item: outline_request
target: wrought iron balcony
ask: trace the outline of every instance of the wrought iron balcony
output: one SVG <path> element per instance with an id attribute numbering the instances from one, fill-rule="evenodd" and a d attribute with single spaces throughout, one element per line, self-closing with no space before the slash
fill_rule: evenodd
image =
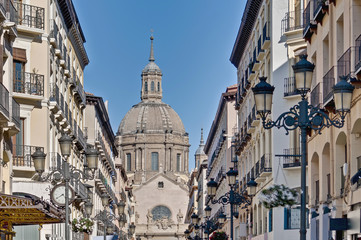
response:
<path id="1" fill-rule="evenodd" d="M 259 70 L 261 65 L 260 61 L 257 60 L 257 47 L 255 47 L 253 53 L 253 66 L 252 70 L 254 71 L 258 71 Z"/>
<path id="2" fill-rule="evenodd" d="M 10 0 L 0 0 L 0 11 L 3 17 L 10 21 L 11 22 L 16 22 L 18 13 L 12 1 Z"/>
<path id="3" fill-rule="evenodd" d="M 82 149 L 86 149 L 86 141 L 84 137 L 83 131 L 81 129 L 76 123 L 75 121 L 74 124 L 74 131 L 73 131 L 76 138 L 76 143 L 78 147 L 78 148 Z"/>
<path id="4" fill-rule="evenodd" d="M 289 11 L 291 12 L 287 12 L 285 16 L 282 20 L 281 25 L 281 29 L 282 35 L 287 32 L 298 30 L 303 28 L 303 15 L 302 11 Z"/>
<path id="5" fill-rule="evenodd" d="M 79 102 L 80 105 L 85 106 L 86 100 L 85 92 L 84 91 L 83 87 L 79 79 L 78 78 L 77 76 L 76 78 L 76 85 L 73 91 L 74 91 L 74 95 L 75 99 Z"/>
<path id="6" fill-rule="evenodd" d="M 317 28 L 317 24 L 315 24 L 311 23 L 311 14 L 310 9 L 311 5 L 311 1 L 309 1 L 305 9 L 304 8 L 303 17 L 303 38 L 306 38 L 304 39 L 309 40 L 311 37 L 313 33 L 312 29 L 316 29 Z"/>
<path id="7" fill-rule="evenodd" d="M 312 106 L 317 107 L 318 107 L 322 108 L 322 104 L 321 99 L 322 101 L 321 94 L 321 85 L 319 82 L 313 89 L 311 92 L 311 101 L 310 101 Z"/>
<path id="8" fill-rule="evenodd" d="M 61 155 L 57 152 L 50 152 L 48 155 L 50 159 L 50 169 L 51 171 L 56 170 L 58 170 L 62 168 L 62 160 Z"/>
<path id="9" fill-rule="evenodd" d="M 334 68 L 333 66 L 325 75 L 323 78 L 323 102 L 325 106 L 329 101 L 333 99 L 333 91 L 332 87 L 335 85 Z"/>
<path id="10" fill-rule="evenodd" d="M 5 121 L 9 120 L 9 92 L 6 88 L 1 82 L 0 84 L 0 111 L 1 115 L 2 115 L 0 119 L 1 121 L 5 120 Z"/>
<path id="11" fill-rule="evenodd" d="M 313 0 L 313 9 L 314 11 L 313 16 L 314 20 L 318 23 L 321 23 L 323 18 L 326 13 L 326 12 L 328 9 L 328 5 L 327 5 L 325 0 Z"/>
<path id="12" fill-rule="evenodd" d="M 13 85 L 13 91 L 18 93 L 22 93 L 31 95 L 44 96 L 44 75 L 36 74 L 37 73 L 32 73 L 20 71 L 16 71 L 15 73 Z"/>
<path id="13" fill-rule="evenodd" d="M 254 171 L 256 172 L 254 174 L 256 179 L 257 178 L 260 176 L 260 163 L 258 160 L 255 165 Z"/>
<path id="14" fill-rule="evenodd" d="M 345 76 L 350 77 L 351 75 L 351 48 L 352 47 L 348 48 L 342 56 L 338 59 L 337 64 L 337 75 L 340 76 Z M 339 81 L 339 79 L 336 80 Z"/>
<path id="15" fill-rule="evenodd" d="M 23 145 L 19 145 L 13 144 L 13 152 L 12 150 L 13 156 L 13 166 L 20 167 L 33 167 L 33 162 L 31 158 L 31 156 L 36 150 L 37 146 Z M 39 148 L 43 151 L 44 151 L 44 148 L 42 147 Z"/>
<path id="16" fill-rule="evenodd" d="M 361 72 L 361 33 L 355 41 L 355 72 L 356 74 L 360 74 Z"/>
<path id="17" fill-rule="evenodd" d="M 297 90 L 296 91 L 295 77 L 289 77 L 284 79 L 284 97 L 292 96 L 295 95 L 299 94 Z"/>
<path id="18" fill-rule="evenodd" d="M 265 154 L 261 157 L 260 164 L 260 171 L 261 175 L 263 173 L 271 173 L 272 171 L 272 155 L 270 154 Z"/>
<path id="19" fill-rule="evenodd" d="M 45 11 L 44 8 L 39 7 L 21 3 L 16 1 L 17 2 L 14 2 L 17 13 L 18 11 L 16 22 L 17 24 L 32 28 L 44 29 L 44 15 Z"/>
<path id="20" fill-rule="evenodd" d="M 265 50 L 262 49 L 262 35 L 260 35 L 258 39 L 257 48 L 257 60 L 260 61 L 264 58 L 265 54 Z"/>
<path id="21" fill-rule="evenodd" d="M 20 107 L 19 103 L 16 102 L 15 99 L 12 99 L 12 121 L 19 130 L 20 130 Z"/>
<path id="22" fill-rule="evenodd" d="M 300 148 L 291 148 L 289 149 L 284 149 L 282 155 L 276 155 L 283 158 L 283 168 L 286 168 L 297 167 L 301 166 L 301 161 Z"/>
<path id="23" fill-rule="evenodd" d="M 262 49 L 265 50 L 270 46 L 270 26 L 269 22 L 265 22 L 264 27 L 263 25 L 262 38 Z"/>
<path id="24" fill-rule="evenodd" d="M 114 202 L 117 202 L 117 199 L 114 192 L 111 187 L 108 183 L 108 181 L 102 173 L 100 169 L 98 169 L 98 173 L 97 176 L 99 180 L 100 180 L 103 185 L 104 186 L 103 191 L 105 190 Z"/>
<path id="25" fill-rule="evenodd" d="M 65 103 L 64 108 L 65 116 L 68 121 L 69 118 L 69 110 L 68 105 L 66 101 L 64 101 Z"/>
<path id="26" fill-rule="evenodd" d="M 215 179 L 215 182 L 217 182 L 218 186 L 221 184 L 222 180 L 226 178 L 226 174 L 224 169 L 223 166 L 219 169 L 219 170 Z"/>
<path id="27" fill-rule="evenodd" d="M 58 42 L 59 32 L 58 27 L 54 19 L 50 21 L 50 30 L 49 39 L 50 43 L 56 46 L 57 46 Z"/>
<path id="28" fill-rule="evenodd" d="M 101 154 L 102 159 L 106 160 L 107 164 L 110 168 L 111 170 L 110 175 L 115 179 L 117 179 L 117 175 L 114 164 L 113 160 L 108 152 L 107 147 L 106 149 L 105 144 L 101 135 L 100 132 L 98 132 L 97 141 L 100 145 L 100 149 L 99 147 L 98 150 Z"/>

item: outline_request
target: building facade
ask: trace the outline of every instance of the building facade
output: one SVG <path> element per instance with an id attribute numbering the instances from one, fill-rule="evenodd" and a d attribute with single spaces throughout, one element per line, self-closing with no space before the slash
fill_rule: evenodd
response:
<path id="1" fill-rule="evenodd" d="M 287 136 L 284 129 L 264 129 L 255 107 L 254 96 L 251 90 L 258 82 L 260 77 L 266 77 L 268 82 L 275 87 L 272 109 L 269 119 L 276 120 L 280 114 L 288 110 L 297 103 L 300 99 L 295 90 L 292 67 L 298 60 L 298 55 L 305 51 L 306 44 L 302 40 L 300 27 L 302 19 L 301 14 L 303 7 L 301 1 L 276 1 L 249 0 L 246 4 L 237 38 L 232 53 L 230 60 L 237 69 L 238 88 L 235 107 L 238 112 L 238 129 L 235 133 L 236 152 L 239 157 L 238 164 L 240 191 L 245 191 L 249 180 L 254 179 L 257 183 L 257 190 L 250 206 L 242 205 L 239 211 L 239 222 L 236 226 L 240 229 L 238 237 L 242 239 L 290 239 L 299 237 L 300 220 L 299 216 L 300 210 L 298 205 L 287 207 L 279 207 L 268 209 L 263 206 L 260 200 L 261 191 L 275 185 L 283 184 L 292 189 L 298 190 L 300 186 L 300 168 L 299 147 L 299 130 L 291 131 Z"/>
<path id="2" fill-rule="evenodd" d="M 121 122 L 117 134 L 117 147 L 130 182 L 132 183 L 135 205 L 134 209 L 137 223 L 136 235 L 143 238 L 152 237 L 156 239 L 178 239 L 182 237 L 186 228 L 184 222 L 188 201 L 188 192 L 187 188 L 188 176 L 188 165 L 189 143 L 188 135 L 178 114 L 168 105 L 162 102 L 162 72 L 155 62 L 153 50 L 153 37 L 151 37 L 151 50 L 149 62 L 142 72 L 141 102 L 131 108 Z"/>
<path id="3" fill-rule="evenodd" d="M 85 94 L 83 88 L 84 80 L 83 75 L 84 69 L 89 61 L 84 45 L 85 38 L 71 0 L 44 1 L 40 0 L 29 0 L 25 1 L 14 1 L 14 6 L 17 11 L 16 19 L 17 27 L 17 36 L 13 45 L 13 58 L 7 60 L 9 65 L 12 65 L 11 82 L 13 96 L 20 105 L 20 132 L 12 138 L 13 166 L 12 170 L 13 180 L 13 192 L 20 194 L 30 193 L 48 200 L 50 182 L 40 182 L 34 177 L 35 171 L 31 157 L 38 146 L 46 155 L 45 174 L 60 167 L 62 161 L 58 139 L 65 133 L 73 138 L 72 153 L 68 160 L 71 165 L 78 169 L 82 170 L 84 166 L 84 153 L 87 147 L 84 132 L 84 110 L 86 103 Z M 40 232 L 37 226 L 15 227 L 17 234 L 15 239 L 29 239 L 28 236 L 45 239 L 45 235 L 51 239 L 64 236 L 64 224 L 45 225 Z M 88 198 L 87 188 L 82 182 L 78 183 L 73 182 L 71 185 L 75 192 L 78 199 L 72 204 L 71 219 L 82 216 L 82 199 Z"/>
<path id="4" fill-rule="evenodd" d="M 357 239 L 361 238 L 360 219 L 360 204 L 361 194 L 359 177 L 361 165 L 360 138 L 360 94 L 359 83 L 361 78 L 360 71 L 361 29 L 359 24 L 361 9 L 360 1 L 344 0 L 346 1 L 307 1 L 304 13 L 303 37 L 307 42 L 307 48 L 308 60 L 314 63 L 315 67 L 310 98 L 311 103 L 325 110 L 333 120 L 338 117 L 334 112 L 334 103 L 332 88 L 340 80 L 340 76 L 346 76 L 348 81 L 356 87 L 353 93 L 351 111 L 346 117 L 344 126 L 340 129 L 334 127 L 322 129 L 321 134 L 312 132 L 309 138 L 308 147 L 309 204 L 311 211 L 311 239 Z"/>
<path id="5" fill-rule="evenodd" d="M 218 185 L 215 199 L 216 199 L 228 192 L 230 188 L 226 179 L 226 173 L 233 164 L 231 161 L 231 149 L 233 133 L 234 129 L 237 129 L 237 113 L 234 107 L 236 98 L 237 86 L 235 85 L 227 87 L 226 92 L 222 93 L 219 103 L 218 108 L 205 144 L 204 151 L 208 158 L 207 163 L 208 163 L 206 175 L 207 182 L 214 178 Z M 205 201 L 205 205 L 209 205 L 212 209 L 211 215 L 210 219 L 214 222 L 217 221 L 219 214 L 223 213 L 229 216 L 230 212 L 230 208 L 228 204 L 225 208 L 220 204 L 212 204 L 209 197 Z M 223 232 L 224 231 L 230 236 L 230 222 L 228 219 L 222 227 Z M 204 210 L 205 206 L 201 208 Z"/>

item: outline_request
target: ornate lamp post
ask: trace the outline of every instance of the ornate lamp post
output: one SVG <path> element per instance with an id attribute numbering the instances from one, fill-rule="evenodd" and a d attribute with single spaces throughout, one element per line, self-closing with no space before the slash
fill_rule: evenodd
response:
<path id="1" fill-rule="evenodd" d="M 210 219 L 211 213 L 212 208 L 211 207 L 207 205 L 205 209 L 204 209 L 206 220 L 202 225 L 203 229 L 204 227 L 203 235 L 206 240 L 210 239 L 209 238 L 209 234 L 213 231 L 218 228 Z"/>
<path id="2" fill-rule="evenodd" d="M 119 225 L 120 229 L 124 226 L 125 222 L 124 213 L 125 208 L 125 204 L 122 200 L 115 205 L 119 216 L 117 217 L 111 213 L 107 211 L 107 207 L 109 206 L 109 200 L 110 200 L 107 194 L 103 193 L 101 196 L 101 199 L 104 210 L 101 211 L 91 219 L 102 222 L 104 226 L 104 229 L 103 234 L 104 240 L 106 240 L 106 236 L 107 234 L 111 234 L 114 232 L 114 228 L 113 221 L 118 220 Z M 92 210 L 93 204 L 91 203 L 85 203 L 88 204 L 90 210 L 90 204 Z M 133 223 L 130 227 L 130 231 L 132 227 L 133 224 L 135 231 L 135 227 Z M 89 215 L 90 216 L 92 211 L 88 211 Z"/>
<path id="3" fill-rule="evenodd" d="M 211 199 L 211 203 L 214 204 L 218 203 L 224 206 L 230 204 L 230 235 L 231 240 L 234 240 L 233 233 L 233 224 L 234 210 L 234 206 L 238 206 L 244 204 L 248 205 L 251 204 L 251 197 L 253 192 L 254 194 L 257 184 L 257 183 L 251 181 L 247 183 L 248 189 L 248 194 L 245 190 L 238 194 L 235 190 L 236 188 L 236 179 L 239 172 L 230 167 L 230 170 L 226 173 L 229 186 L 230 186 L 230 191 L 225 194 L 217 199 L 212 199 L 215 197 L 217 189 L 217 182 L 215 182 L 213 178 L 207 183 L 207 190 L 208 194 Z M 219 223 L 223 224 L 226 220 L 226 216 L 222 212 L 218 219 Z M 235 167 L 238 161 L 233 161 Z M 209 213 L 205 213 L 210 215 L 210 210 Z"/>
<path id="4" fill-rule="evenodd" d="M 65 199 L 64 204 L 66 216 L 65 217 L 65 240 L 70 240 L 69 233 L 69 194 L 70 190 L 69 183 L 71 181 L 77 182 L 81 179 L 86 180 L 90 180 L 94 179 L 95 175 L 95 171 L 98 165 L 98 152 L 94 149 L 87 149 L 86 154 L 86 158 L 87 168 L 83 171 L 79 170 L 69 164 L 67 160 L 71 153 L 72 139 L 66 134 L 65 134 L 58 140 L 63 158 L 62 166 L 57 169 L 52 171 L 45 176 L 41 176 L 45 170 L 45 162 L 46 154 L 40 149 L 42 148 L 37 148 L 32 157 L 34 164 L 35 169 L 39 177 L 39 181 L 63 182 L 65 186 L 64 193 L 63 195 Z M 91 170 L 91 175 L 87 175 L 87 170 Z"/>
<path id="5" fill-rule="evenodd" d="M 307 60 L 307 55 L 302 55 L 300 61 L 293 66 L 295 76 L 296 88 L 301 95 L 301 101 L 287 112 L 282 113 L 275 121 L 266 118 L 270 112 L 271 114 L 272 98 L 274 87 L 267 83 L 265 77 L 260 77 L 260 82 L 252 90 L 254 94 L 257 112 L 262 118 L 264 128 L 269 129 L 273 127 L 284 128 L 287 135 L 290 130 L 301 129 L 301 213 L 300 240 L 306 240 L 306 183 L 307 133 L 308 128 L 320 132 L 323 127 L 329 127 L 333 126 L 339 128 L 343 127 L 346 115 L 350 110 L 351 106 L 352 94 L 354 88 L 351 84 L 347 82 L 346 77 L 339 77 L 342 79 L 333 87 L 334 93 L 335 109 L 339 116 L 335 119 L 330 119 L 328 115 L 322 110 L 309 104 L 305 96 L 311 88 L 312 74 L 315 66 Z"/>

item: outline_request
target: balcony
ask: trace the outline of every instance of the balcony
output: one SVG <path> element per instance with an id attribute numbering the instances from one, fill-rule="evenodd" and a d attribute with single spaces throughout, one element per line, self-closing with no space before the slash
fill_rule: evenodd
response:
<path id="1" fill-rule="evenodd" d="M 311 105 L 315 107 L 322 108 L 323 106 L 321 100 L 322 100 L 321 95 L 321 85 L 319 82 L 313 89 L 311 92 L 310 97 L 311 95 L 311 102 L 310 100 Z"/>
<path id="2" fill-rule="evenodd" d="M 328 5 L 325 0 L 313 0 L 313 9 L 314 11 L 313 16 L 314 20 L 318 23 L 322 23 L 322 20 L 324 16 L 328 10 Z"/>
<path id="3" fill-rule="evenodd" d="M 256 106 L 254 105 L 251 112 L 252 116 L 252 121 L 251 125 L 254 126 L 258 126 L 260 122 L 260 119 L 257 115 L 256 110 Z"/>
<path id="4" fill-rule="evenodd" d="M 19 103 L 17 103 L 15 99 L 12 99 L 12 121 L 15 125 L 15 129 L 16 127 L 17 129 L 18 130 L 14 129 L 14 131 L 18 132 L 20 129 L 20 107 Z"/>
<path id="5" fill-rule="evenodd" d="M 311 0 L 307 5 L 305 9 L 304 8 L 303 17 L 303 38 L 308 41 L 310 40 L 312 35 L 314 31 L 317 27 L 317 24 L 311 23 L 311 16 L 310 7 Z"/>
<path id="6" fill-rule="evenodd" d="M 37 29 L 44 30 L 44 15 L 45 11 L 44 8 L 39 7 L 21 3 L 22 2 L 14 2 L 17 13 L 18 11 L 16 22 L 19 25 L 25 27 L 23 30 L 27 32 L 31 32 L 35 31 L 32 29 Z"/>
<path id="7" fill-rule="evenodd" d="M 283 158 L 283 168 L 289 168 L 300 167 L 301 165 L 301 160 L 300 149 L 298 148 L 292 148 L 288 149 L 284 149 L 282 155 L 275 155 Z"/>
<path id="8" fill-rule="evenodd" d="M 355 72 L 358 76 L 358 79 L 361 79 L 361 35 L 359 35 L 357 39 L 355 41 Z"/>
<path id="9" fill-rule="evenodd" d="M 78 181 L 72 181 L 74 182 L 70 182 L 70 186 L 73 188 L 75 193 L 75 194 L 79 197 L 74 199 L 79 203 L 83 201 L 88 198 L 88 190 L 86 186 L 82 182 Z"/>
<path id="10" fill-rule="evenodd" d="M 281 29 L 282 35 L 287 34 L 294 31 L 301 30 L 303 27 L 303 16 L 302 11 L 290 11 L 292 12 L 287 12 L 285 16 L 282 20 L 281 25 Z"/>
<path id="11" fill-rule="evenodd" d="M 14 170 L 26 170 L 35 171 L 35 169 L 33 166 L 33 161 L 31 157 L 31 156 L 36 150 L 37 146 L 23 145 L 19 145 L 13 144 L 13 152 L 12 150 L 13 156 L 13 162 Z M 44 147 L 40 147 L 41 150 L 44 151 Z"/>
<path id="12" fill-rule="evenodd" d="M 257 60 L 257 49 L 255 46 L 253 53 L 253 66 L 252 70 L 254 71 L 258 71 L 259 70 L 261 66 L 261 62 Z"/>
<path id="13" fill-rule="evenodd" d="M 265 50 L 262 49 L 262 36 L 260 35 L 258 39 L 257 48 L 257 61 L 262 61 L 265 55 Z"/>
<path id="14" fill-rule="evenodd" d="M 333 86 L 335 85 L 334 68 L 333 66 L 325 75 L 323 78 L 323 103 L 325 107 L 333 98 Z"/>
<path id="15" fill-rule="evenodd" d="M 347 76 L 349 79 L 351 76 L 351 48 L 352 47 L 348 48 L 344 54 L 338 59 L 337 64 L 337 76 Z M 336 80 L 339 81 L 339 79 Z"/>
<path id="16" fill-rule="evenodd" d="M 84 90 L 82 85 L 78 78 L 76 78 L 75 88 L 73 90 L 74 97 L 77 102 L 78 102 L 81 107 L 85 107 L 86 102 L 86 98 Z"/>
<path id="17" fill-rule="evenodd" d="M 299 94 L 296 88 L 295 79 L 295 77 L 289 77 L 284 79 L 284 97 L 287 97 L 297 95 Z"/>
<path id="18" fill-rule="evenodd" d="M 103 161 L 114 181 L 117 179 L 117 175 L 114 164 L 113 160 L 110 154 L 109 154 L 102 137 L 99 131 L 98 134 L 97 138 L 95 142 L 97 147 L 100 154 L 101 160 Z"/>
<path id="19" fill-rule="evenodd" d="M 272 171 L 272 154 L 265 154 L 261 157 L 260 164 L 260 175 L 261 177 L 271 175 Z"/>
<path id="20" fill-rule="evenodd" d="M 47 155 L 49 156 L 50 164 L 50 171 L 57 170 L 61 169 L 62 167 L 62 159 L 60 154 L 56 152 L 51 152 Z"/>
<path id="21" fill-rule="evenodd" d="M 74 132 L 73 130 L 75 137 L 76 135 L 76 144 L 78 148 L 78 149 L 83 150 L 85 150 L 87 146 L 86 143 L 86 139 L 84 137 L 83 131 L 81 129 L 76 123 L 75 121 L 74 123 Z"/>
<path id="22" fill-rule="evenodd" d="M 13 88 L 13 92 L 22 94 L 21 97 L 23 98 L 36 99 L 41 100 L 44 95 L 44 75 L 33 73 L 18 71 L 16 71 L 14 77 Z M 16 95 L 16 97 L 20 97 L 20 95 Z"/>
<path id="23" fill-rule="evenodd" d="M 265 22 L 264 27 L 263 25 L 262 42 L 262 49 L 265 50 L 269 48 L 271 42 L 270 37 L 270 26 L 269 22 Z"/>
<path id="24" fill-rule="evenodd" d="M 216 181 L 218 185 L 218 188 L 223 180 L 224 179 L 226 178 L 226 174 L 224 169 L 222 166 L 219 170 L 215 179 L 215 183 Z"/>
<path id="25" fill-rule="evenodd" d="M 252 59 L 250 59 L 250 62 L 248 66 L 248 73 L 247 73 L 249 81 L 255 80 L 256 76 L 256 74 L 254 70 L 253 69 L 254 63 Z"/>
<path id="26" fill-rule="evenodd" d="M 56 20 L 51 20 L 50 23 L 50 29 L 49 40 L 50 44 L 51 44 L 56 48 L 58 48 L 58 40 L 59 32 L 58 27 L 55 21 Z"/>
<path id="27" fill-rule="evenodd" d="M 98 169 L 98 172 L 96 182 L 101 190 L 104 192 L 106 192 L 114 202 L 117 202 L 117 199 L 114 192 L 111 187 L 108 183 L 108 180 L 105 178 L 100 169 Z"/>
<path id="28" fill-rule="evenodd" d="M 9 121 L 9 102 L 10 98 L 9 97 L 9 92 L 6 88 L 1 82 L 0 84 L 0 123 L 4 123 Z"/>

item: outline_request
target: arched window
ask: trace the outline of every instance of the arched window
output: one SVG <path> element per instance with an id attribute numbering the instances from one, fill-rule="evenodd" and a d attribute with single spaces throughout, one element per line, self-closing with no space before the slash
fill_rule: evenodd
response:
<path id="1" fill-rule="evenodd" d="M 153 82 L 152 80 L 151 85 L 151 91 L 154 92 L 155 90 L 154 80 Z"/>
<path id="2" fill-rule="evenodd" d="M 182 170 L 180 170 L 181 168 L 181 154 L 177 154 L 176 162 L 177 161 L 176 169 L 178 172 Z"/>
<path id="3" fill-rule="evenodd" d="M 159 169 L 159 156 L 158 152 L 152 152 L 151 155 L 151 167 L 152 171 L 158 171 Z"/>
<path id="4" fill-rule="evenodd" d="M 157 87 L 157 91 L 160 92 L 160 82 L 158 82 Z"/>
<path id="5" fill-rule="evenodd" d="M 147 92 L 148 92 L 148 84 L 146 80 L 145 82 L 144 91 Z"/>

